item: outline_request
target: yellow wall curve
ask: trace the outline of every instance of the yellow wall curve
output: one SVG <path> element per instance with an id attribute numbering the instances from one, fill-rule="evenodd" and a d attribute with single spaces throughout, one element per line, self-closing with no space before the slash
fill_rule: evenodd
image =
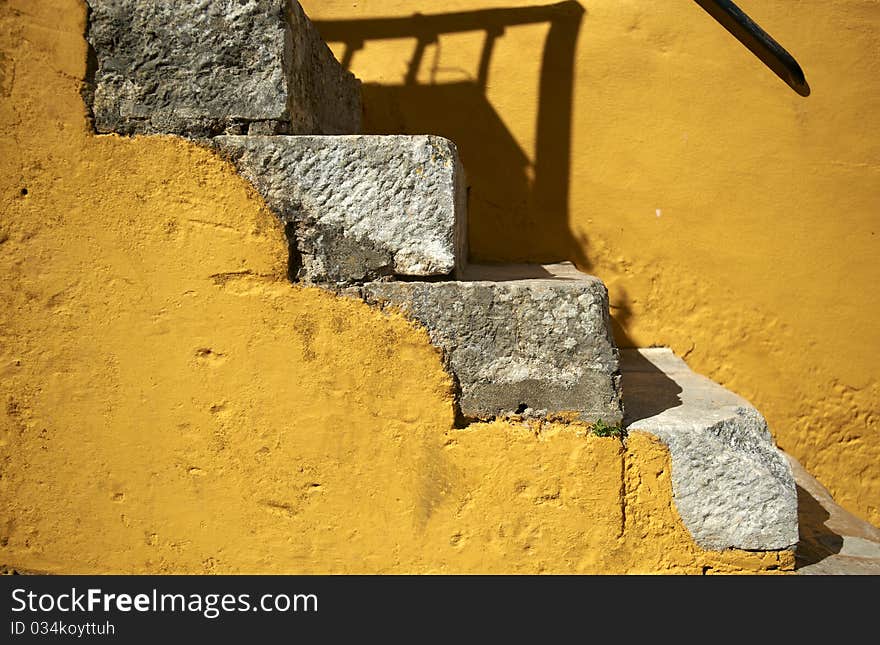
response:
<path id="1" fill-rule="evenodd" d="M 656 3 L 639 0 L 585 0 L 571 4 L 554 23 L 534 0 L 449 0 L 441 5 L 413 0 L 303 0 L 302 4 L 364 84 L 367 131 L 435 132 L 455 139 L 471 181 L 471 254 L 480 261 L 573 261 L 608 284 L 617 340 L 623 346 L 670 345 L 690 366 L 749 399 L 765 414 L 780 446 L 797 457 L 850 510 L 880 526 L 880 387 L 878 383 L 880 252 L 880 84 L 874 60 L 880 43 L 880 3 L 864 0 L 738 0 L 738 4 L 797 57 L 813 90 L 808 98 L 799 97 L 693 2 Z M 352 47 L 366 19 L 379 19 L 385 35 Z M 445 17 L 431 21 L 412 17 L 415 12 Z M 414 60 L 420 38 L 425 46 L 420 60 Z M 460 13 L 484 12 L 466 20 Z M 478 21 L 495 29 L 473 28 Z"/>
<path id="2" fill-rule="evenodd" d="M 0 294 L 0 565 L 24 571 L 81 573 L 538 572 L 726 572 L 791 570 L 792 553 L 705 552 L 693 545 L 672 504 L 668 453 L 654 438 L 636 433 L 624 448 L 617 439 L 592 437 L 577 425 L 498 422 L 453 429 L 451 383 L 425 333 L 397 315 L 376 311 L 357 301 L 285 281 L 286 246 L 279 226 L 249 185 L 213 153 L 177 138 L 93 136 L 79 92 L 85 70 L 84 7 L 80 0 L 13 1 L 0 4 Z"/>

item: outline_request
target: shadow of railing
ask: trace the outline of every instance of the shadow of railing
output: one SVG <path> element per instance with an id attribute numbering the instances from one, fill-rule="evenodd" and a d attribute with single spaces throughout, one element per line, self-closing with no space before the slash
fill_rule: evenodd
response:
<path id="1" fill-rule="evenodd" d="M 345 45 L 340 62 L 349 69 L 355 55 L 369 41 L 412 39 L 416 41 L 401 84 L 364 83 L 364 132 L 375 134 L 438 134 L 456 142 L 469 179 L 469 235 L 473 261 L 497 262 L 574 260 L 583 270 L 591 268 L 580 250 L 584 244 L 572 241 L 569 226 L 569 185 L 571 173 L 572 109 L 576 44 L 585 10 L 577 1 L 566 1 L 551 5 L 515 8 L 502 8 L 404 17 L 314 21 L 324 40 Z M 539 82 L 534 160 L 520 146 L 486 96 L 495 43 L 511 26 L 549 24 L 542 52 Z M 444 34 L 483 31 L 483 43 L 474 77 L 462 81 L 436 82 L 435 67 L 428 83 L 418 81 L 427 48 Z M 497 241 L 502 230 L 504 242 L 502 251 Z"/>
<path id="2" fill-rule="evenodd" d="M 363 87 L 365 134 L 437 134 L 455 141 L 468 176 L 469 190 L 469 242 L 471 261 L 507 263 L 573 261 L 584 272 L 594 269 L 587 255 L 590 239 L 580 231 L 575 235 L 570 226 L 569 202 L 572 158 L 573 107 L 576 49 L 586 10 L 578 1 L 568 0 L 550 5 L 490 9 L 398 17 L 314 21 L 324 40 L 344 45 L 340 60 L 349 69 L 355 56 L 371 41 L 411 39 L 416 42 L 400 83 L 365 83 Z M 523 150 L 486 94 L 497 42 L 510 27 L 549 24 L 541 53 L 533 157 Z M 810 92 L 797 61 L 729 0 L 694 0 L 802 96 Z M 482 31 L 483 39 L 474 77 L 438 83 L 436 57 L 427 83 L 421 73 L 429 46 L 438 44 L 442 35 Z M 621 346 L 634 345 L 626 332 L 631 314 L 625 291 L 618 287 L 612 310 L 615 337 Z M 538 52 L 521 51 L 522 58 L 534 57 Z"/>

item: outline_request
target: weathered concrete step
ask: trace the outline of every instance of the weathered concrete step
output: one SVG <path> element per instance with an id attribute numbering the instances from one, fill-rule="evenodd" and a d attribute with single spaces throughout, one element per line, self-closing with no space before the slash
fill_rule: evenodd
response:
<path id="1" fill-rule="evenodd" d="M 210 2 L 145 2 L 141 0 L 87 0 L 90 8 L 87 37 L 96 57 L 92 106 L 97 132 L 138 133 L 169 133 L 200 138 L 217 134 L 338 134 L 359 132 L 361 114 L 360 82 L 341 67 L 295 0 L 218 0 Z"/>
<path id="2" fill-rule="evenodd" d="M 618 423 L 622 416 L 619 381 L 618 353 L 610 333 L 607 290 L 597 278 L 581 273 L 569 264 L 540 266 L 468 267 L 462 273 L 462 280 L 446 282 L 370 282 L 357 291 L 368 303 L 399 308 L 427 328 L 433 343 L 443 350 L 445 364 L 460 386 L 459 408 L 464 417 L 485 418 L 530 410 L 531 415 L 552 412 L 576 412 L 583 420 Z"/>
<path id="3" fill-rule="evenodd" d="M 277 215 L 289 225 L 295 278 L 308 283 L 335 285 L 372 280 L 385 276 L 450 276 L 466 256 L 466 187 L 455 144 L 439 136 L 384 136 L 220 136 L 211 141 L 234 161 L 240 172 L 251 181 Z"/>
<path id="4" fill-rule="evenodd" d="M 693 372 L 667 348 L 621 350 L 621 366 L 626 415 L 624 422 L 630 432 L 643 431 L 657 436 L 668 448 L 671 454 L 673 495 L 679 513 L 697 544 L 706 549 L 792 550 L 798 542 L 798 500 L 790 464 L 775 445 L 762 415 L 745 400 L 705 377 Z"/>

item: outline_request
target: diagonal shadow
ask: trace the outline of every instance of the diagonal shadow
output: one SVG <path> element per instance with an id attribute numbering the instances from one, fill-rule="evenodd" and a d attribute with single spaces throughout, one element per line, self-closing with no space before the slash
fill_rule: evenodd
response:
<path id="1" fill-rule="evenodd" d="M 621 366 L 621 386 L 624 398 L 624 427 L 628 427 L 635 422 L 653 417 L 665 411 L 682 405 L 681 394 L 683 389 L 677 382 L 635 349 L 623 349 L 620 354 Z"/>
<path id="2" fill-rule="evenodd" d="M 825 523 L 831 516 L 829 512 L 806 490 L 798 484 L 797 489 L 797 509 L 800 538 L 796 550 L 796 568 L 800 569 L 807 566 L 816 564 L 821 561 L 840 552 L 844 542 L 843 537 L 829 528 Z"/>

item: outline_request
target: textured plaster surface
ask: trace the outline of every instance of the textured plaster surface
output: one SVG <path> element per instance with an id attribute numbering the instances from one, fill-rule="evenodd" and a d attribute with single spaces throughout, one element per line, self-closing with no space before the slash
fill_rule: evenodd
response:
<path id="1" fill-rule="evenodd" d="M 370 40 L 352 58 L 351 68 L 364 82 L 365 132 L 435 132 L 455 140 L 470 180 L 471 259 L 484 262 L 553 262 L 568 259 L 606 283 L 619 346 L 669 346 L 693 368 L 750 400 L 766 417 L 779 445 L 802 462 L 845 508 L 880 526 L 880 385 L 875 357 L 880 353 L 880 265 L 878 257 L 880 185 L 880 80 L 872 53 L 880 48 L 880 3 L 861 0 L 805 0 L 797 4 L 740 0 L 738 4 L 798 59 L 814 92 L 800 98 L 693 2 L 667 3 L 661 12 L 649 1 L 589 0 L 580 24 L 573 69 L 562 58 L 568 14 L 547 50 L 548 23 L 516 26 L 494 40 L 484 89 L 478 82 L 486 31 L 449 31 L 427 46 L 412 83 L 405 83 L 415 47 L 410 39 Z M 450 0 L 435 8 L 417 0 L 379 0 L 354 4 L 347 0 L 302 0 L 319 29 L 322 21 L 532 7 L 534 0 Z M 571 107 L 571 137 L 562 131 Z M 540 115 L 548 118 L 544 129 L 535 128 Z M 329 43 L 341 57 L 345 44 Z M 542 105 L 540 87 L 552 89 Z M 563 90 L 574 87 L 570 104 Z"/>
<path id="2" fill-rule="evenodd" d="M 0 140 L 0 352 L 0 561 L 5 569 L 70 573 L 547 572 L 741 572 L 791 569 L 790 552 L 704 551 L 693 542 L 673 507 L 668 453 L 656 439 L 635 432 L 624 449 L 618 440 L 589 437 L 584 426 L 509 420 L 454 430 L 450 380 L 426 333 L 399 316 L 315 289 L 291 286 L 286 279 L 287 249 L 282 230 L 255 191 L 215 154 L 176 138 L 93 136 L 79 91 L 86 69 L 85 6 L 72 0 L 41 3 L 14 0 L 0 5 L 0 126 L 7 135 Z"/>

